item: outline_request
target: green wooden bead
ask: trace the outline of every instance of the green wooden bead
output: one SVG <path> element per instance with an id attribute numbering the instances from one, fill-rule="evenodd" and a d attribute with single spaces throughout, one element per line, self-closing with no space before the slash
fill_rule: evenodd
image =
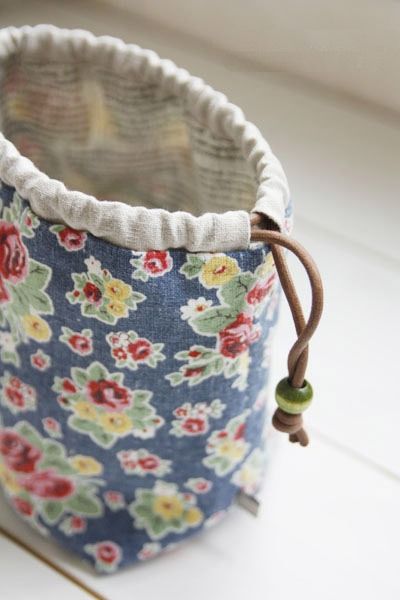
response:
<path id="1" fill-rule="evenodd" d="M 300 414 L 310 406 L 313 395 L 313 389 L 309 382 L 305 380 L 302 388 L 296 388 L 291 385 L 288 378 L 283 378 L 278 384 L 275 391 L 276 402 L 281 409 L 287 413 L 292 414 Z"/>

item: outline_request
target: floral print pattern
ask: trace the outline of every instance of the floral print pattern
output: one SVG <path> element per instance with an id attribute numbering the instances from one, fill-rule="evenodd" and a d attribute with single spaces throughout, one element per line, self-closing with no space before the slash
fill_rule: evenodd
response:
<path id="1" fill-rule="evenodd" d="M 132 278 L 147 282 L 149 278 L 160 277 L 171 271 L 173 264 L 172 257 L 168 251 L 157 251 L 153 250 L 151 251 L 141 253 L 133 252 L 134 258 L 130 259 L 130 263 L 134 269 L 132 274 Z"/>
<path id="2" fill-rule="evenodd" d="M 240 468 L 232 475 L 232 482 L 242 489 L 247 495 L 255 495 L 258 491 L 261 485 L 263 473 L 265 466 L 265 453 L 259 448 L 255 448 L 248 456 Z"/>
<path id="3" fill-rule="evenodd" d="M 126 506 L 125 498 L 121 492 L 113 490 L 107 490 L 103 495 L 104 501 L 106 505 L 110 510 L 114 512 L 125 508 Z"/>
<path id="4" fill-rule="evenodd" d="M 58 243 L 67 251 L 77 251 L 83 249 L 85 246 L 87 235 L 85 232 L 79 231 L 64 225 L 54 225 L 50 227 L 50 231 L 56 235 Z"/>
<path id="5" fill-rule="evenodd" d="M 141 365 L 146 365 L 152 368 L 156 368 L 159 361 L 165 360 L 165 355 L 161 352 L 164 346 L 163 342 L 152 344 L 148 339 L 141 337 L 134 331 L 131 330 L 127 332 L 112 332 L 105 337 L 111 349 L 111 354 L 115 361 L 117 368 L 128 368 L 135 371 Z"/>
<path id="6" fill-rule="evenodd" d="M 37 398 L 36 391 L 33 387 L 24 383 L 17 377 L 11 375 L 7 370 L 4 375 L 0 380 L 1 387 L 0 392 L 0 401 L 2 405 L 8 408 L 11 412 L 15 414 L 20 412 L 31 411 L 36 409 Z"/>
<path id="7" fill-rule="evenodd" d="M 87 520 L 79 515 L 73 515 L 67 517 L 60 523 L 59 528 L 66 536 L 73 536 L 73 535 L 85 533 L 87 526 Z"/>
<path id="8" fill-rule="evenodd" d="M 51 365 L 51 357 L 45 353 L 40 348 L 33 354 L 31 354 L 30 359 L 31 365 L 36 369 L 40 371 L 45 371 L 49 369 Z"/>
<path id="9" fill-rule="evenodd" d="M 125 450 L 121 451 L 116 455 L 124 472 L 129 475 L 130 474 L 137 475 L 142 477 L 149 474 L 159 477 L 163 476 L 171 472 L 171 461 L 163 459 L 156 455 L 149 453 L 146 449 L 142 448 L 138 450 Z"/>
<path id="10" fill-rule="evenodd" d="M 106 448 L 113 446 L 120 437 L 131 435 L 144 439 L 153 437 L 156 431 L 164 422 L 162 418 L 156 414 L 154 409 L 150 403 L 151 392 L 143 390 L 131 390 L 123 385 L 124 377 L 122 373 L 109 373 L 105 367 L 97 362 L 93 362 L 86 370 L 76 367 L 71 368 L 71 378 L 55 378 L 53 390 L 60 393 L 58 400 L 63 409 L 74 412 L 68 419 L 68 425 L 75 430 L 90 436 L 93 441 L 99 445 Z"/>
<path id="11" fill-rule="evenodd" d="M 237 377 L 232 385 L 243 391 L 247 386 L 247 379 L 251 360 L 249 352 L 251 345 L 258 341 L 261 335 L 261 328 L 256 322 L 272 295 L 275 285 L 275 273 L 273 261 L 269 257 L 253 272 L 241 272 L 235 260 L 223 255 L 211 256 L 187 255 L 187 260 L 180 270 L 188 280 L 198 278 L 205 288 L 217 288 L 218 305 L 214 306 L 203 297 L 189 300 L 188 304 L 181 307 L 182 319 L 186 320 L 196 333 L 203 336 L 215 337 L 215 347 L 195 345 L 186 350 L 177 352 L 175 358 L 186 363 L 179 370 L 166 375 L 172 386 L 176 386 L 186 382 L 190 386 L 198 385 L 207 378 L 222 375 L 227 378 Z"/>
<path id="12" fill-rule="evenodd" d="M 121 547 L 112 541 L 103 541 L 95 544 L 89 544 L 85 545 L 85 552 L 92 556 L 95 561 L 96 568 L 100 571 L 107 573 L 111 573 L 115 571 L 122 558 L 122 552 Z"/>
<path id="13" fill-rule="evenodd" d="M 204 494 L 210 491 L 213 485 L 212 481 L 206 479 L 201 477 L 196 478 L 190 478 L 184 483 L 185 487 L 195 493 L 200 494 Z"/>
<path id="14" fill-rule="evenodd" d="M 86 356 L 92 354 L 93 350 L 92 333 L 92 329 L 85 329 L 80 332 L 76 332 L 72 330 L 67 327 L 61 327 L 62 335 L 58 338 L 63 342 L 70 348 L 70 350 L 81 356 Z"/>
<path id="15" fill-rule="evenodd" d="M 135 501 L 130 505 L 129 509 L 134 519 L 135 527 L 144 528 L 153 540 L 161 539 L 171 532 L 182 533 L 189 528 L 198 527 L 203 520 L 203 513 L 196 505 L 196 497 L 192 494 L 181 493 L 175 484 L 162 481 L 157 481 L 153 489 L 144 489 L 140 488 L 136 490 Z"/>
<path id="16" fill-rule="evenodd" d="M 188 436 L 195 436 L 205 434 L 209 429 L 209 419 L 212 418 L 216 419 L 221 417 L 226 406 L 220 400 L 216 399 L 209 404 L 202 402 L 197 403 L 193 405 L 186 403 L 174 410 L 173 413 L 176 419 L 172 421 L 172 427 L 169 433 L 177 437 Z"/>
<path id="17" fill-rule="evenodd" d="M 44 430 L 50 437 L 55 438 L 62 438 L 63 436 L 61 426 L 59 422 L 55 419 L 52 417 L 46 417 L 42 419 L 42 425 Z"/>
<path id="18" fill-rule="evenodd" d="M 246 424 L 246 419 L 249 413 L 248 409 L 240 415 L 230 420 L 224 429 L 213 431 L 207 442 L 206 451 L 208 456 L 202 460 L 204 465 L 214 470 L 218 476 L 223 476 L 232 471 L 234 467 L 244 459 L 249 446 L 245 439 Z"/>
<path id="19" fill-rule="evenodd" d="M 270 349 L 279 293 L 271 251 L 260 243 L 242 251 L 213 254 L 192 254 L 182 250 L 135 252 L 114 246 L 87 233 L 40 220 L 11 187 L 0 184 L 0 482 L 13 509 L 42 535 L 49 535 L 106 574 L 130 563 L 145 560 L 176 547 L 185 538 L 223 519 L 239 490 L 251 495 L 258 491 L 264 470 L 264 425 Z"/>
<path id="20" fill-rule="evenodd" d="M 35 428 L 25 421 L 19 421 L 15 427 L 0 429 L 0 479 L 6 492 L 11 498 L 13 504 L 21 514 L 33 520 L 40 518 L 47 524 L 51 525 L 59 522 L 64 513 L 83 515 L 91 518 L 100 516 L 102 512 L 102 505 L 97 495 L 97 484 L 78 469 L 73 456 L 68 456 L 64 446 L 58 442 L 43 438 Z"/>
<path id="21" fill-rule="evenodd" d="M 71 304 L 77 303 L 81 305 L 82 316 L 95 318 L 106 323 L 114 324 L 121 318 L 127 317 L 130 310 L 137 310 L 137 304 L 145 300 L 145 296 L 142 294 L 133 290 L 131 286 L 119 279 L 113 277 L 107 269 L 103 269 L 100 262 L 92 256 L 84 261 L 88 271 L 85 273 L 73 273 L 72 277 L 74 284 L 74 288 L 72 292 L 68 292 L 66 296 Z"/>
<path id="22" fill-rule="evenodd" d="M 32 340 L 39 342 L 49 342 L 52 333 L 49 324 L 41 315 L 51 315 L 54 311 L 53 302 L 46 291 L 51 275 L 51 268 L 31 258 L 23 239 L 33 238 L 35 229 L 39 224 L 39 220 L 23 202 L 19 195 L 15 192 L 9 206 L 4 206 L 0 199 L 0 327 L 8 326 L 9 332 L 2 332 L 0 339 L 0 358 L 2 362 L 9 363 L 19 366 L 21 362 L 18 347 L 21 342 Z"/>

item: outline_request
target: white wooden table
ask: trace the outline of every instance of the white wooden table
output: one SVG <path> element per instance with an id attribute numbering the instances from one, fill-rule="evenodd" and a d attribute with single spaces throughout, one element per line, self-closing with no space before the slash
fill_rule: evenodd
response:
<path id="1" fill-rule="evenodd" d="M 170 600 L 216 598 L 267 600 L 334 600 L 351 598 L 399 600 L 398 558 L 400 485 L 400 394 L 397 383 L 399 351 L 395 344 L 399 338 L 400 252 L 398 229 L 400 218 L 398 159 L 400 154 L 400 123 L 331 95 L 323 95 L 277 75 L 244 72 L 240 65 L 202 50 L 137 21 L 128 21 L 123 14 L 73 1 L 64 4 L 41 0 L 26 2 L 3 0 L 0 9 L 0 25 L 48 22 L 115 34 L 158 51 L 228 93 L 262 129 L 285 166 L 290 181 L 297 214 L 295 233 L 317 259 L 325 280 L 327 312 L 312 347 L 309 377 L 317 392 L 313 407 L 306 416 L 313 443 L 305 450 L 289 444 L 282 438 L 276 438 L 276 448 L 263 495 L 261 515 L 256 519 L 237 507 L 225 521 L 170 554 L 109 577 L 98 577 L 21 523 L 0 499 L 0 524 L 94 590 L 88 592 L 0 535 L 0 594 L 7 600 L 79 599 L 102 596 L 110 600 L 138 598 Z M 285 371 L 285 354 L 294 336 L 287 308 L 283 307 L 274 356 L 274 381 Z M 294 267 L 306 296 L 307 287 L 300 270 Z M 386 212 L 384 218 L 378 215 L 378 205 Z"/>

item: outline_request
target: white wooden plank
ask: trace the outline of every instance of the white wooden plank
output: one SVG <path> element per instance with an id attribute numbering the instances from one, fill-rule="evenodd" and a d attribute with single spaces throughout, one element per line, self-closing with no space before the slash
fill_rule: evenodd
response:
<path id="1" fill-rule="evenodd" d="M 260 516 L 256 519 L 238 507 L 219 525 L 178 548 L 174 552 L 108 577 L 96 576 L 15 518 L 4 504 L 0 504 L 0 522 L 6 522 L 16 533 L 63 565 L 111 600 L 126 600 L 143 596 L 148 600 L 159 600 L 161 591 L 164 600 L 174 600 L 190 596 L 191 600 L 202 600 L 206 597 L 239 600 L 248 596 L 255 600 L 286 600 L 292 596 L 312 600 L 361 597 L 365 600 L 374 600 L 378 597 L 395 600 L 400 596 L 400 582 L 397 576 L 399 522 L 397 518 L 400 488 L 398 483 L 343 454 L 315 440 L 306 451 L 282 441 L 272 460 L 263 496 L 263 506 Z"/>
<path id="2" fill-rule="evenodd" d="M 89 600 L 93 597 L 29 554 L 0 534 L 0 596 L 6 600 L 37 600 L 55 600 Z"/>

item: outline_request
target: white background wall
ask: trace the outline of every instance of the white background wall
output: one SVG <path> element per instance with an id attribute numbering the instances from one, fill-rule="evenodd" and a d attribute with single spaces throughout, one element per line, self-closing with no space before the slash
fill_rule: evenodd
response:
<path id="1" fill-rule="evenodd" d="M 128 10 L 187 36 L 193 36 L 207 44 L 233 54 L 247 62 L 249 69 L 286 71 L 392 111 L 400 111 L 400 79 L 398 72 L 400 61 L 400 2 L 394 0 L 257 0 L 102 0 Z"/>

